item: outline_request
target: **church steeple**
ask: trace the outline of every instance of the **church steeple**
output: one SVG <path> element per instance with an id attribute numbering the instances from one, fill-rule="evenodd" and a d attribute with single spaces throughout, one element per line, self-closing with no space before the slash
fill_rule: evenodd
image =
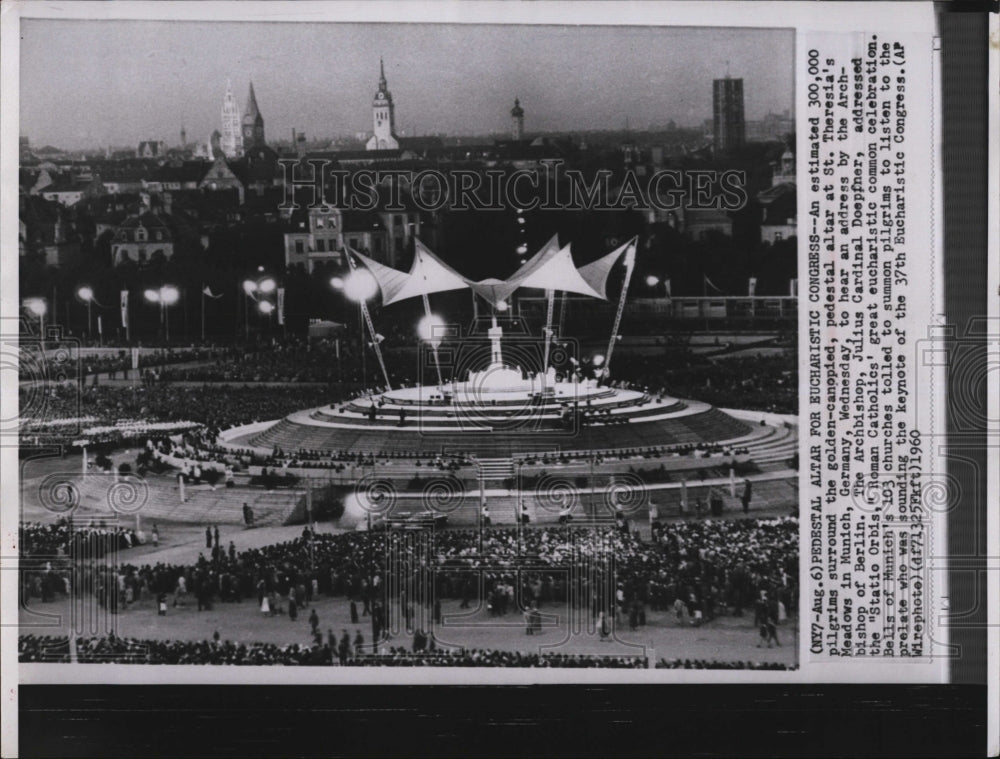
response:
<path id="1" fill-rule="evenodd" d="M 264 121 L 258 106 L 253 85 L 251 80 L 249 87 L 248 98 L 242 121 L 242 132 L 244 149 L 251 147 L 261 147 L 265 144 Z"/>
<path id="2" fill-rule="evenodd" d="M 367 150 L 390 150 L 399 148 L 399 144 L 395 134 L 394 107 L 392 96 L 388 88 L 384 68 L 384 62 L 380 56 L 380 74 L 377 91 L 373 100 L 373 135 L 366 145 Z"/>

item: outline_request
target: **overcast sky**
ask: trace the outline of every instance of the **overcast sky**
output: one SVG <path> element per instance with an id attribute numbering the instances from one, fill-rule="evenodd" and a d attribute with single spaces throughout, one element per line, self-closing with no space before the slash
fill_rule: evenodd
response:
<path id="1" fill-rule="evenodd" d="M 371 100 L 377 84 L 379 56 L 384 55 L 388 82 L 395 102 L 397 131 L 407 134 L 480 134 L 509 129 L 509 111 L 518 95 L 525 110 L 525 131 L 620 128 L 627 118 L 634 129 L 673 121 L 691 127 L 712 116 L 711 80 L 727 74 L 743 78 L 747 119 L 793 108 L 793 31 L 782 30 L 484 25 L 81 21 L 23 20 L 21 46 L 21 131 L 36 146 L 47 144 L 70 149 L 109 145 L 133 145 L 142 139 L 161 139 L 174 146 L 183 122 L 189 141 L 204 141 L 219 124 L 227 77 L 242 110 L 252 78 L 269 139 L 290 139 L 292 128 L 303 130 L 310 139 L 371 130 Z"/>

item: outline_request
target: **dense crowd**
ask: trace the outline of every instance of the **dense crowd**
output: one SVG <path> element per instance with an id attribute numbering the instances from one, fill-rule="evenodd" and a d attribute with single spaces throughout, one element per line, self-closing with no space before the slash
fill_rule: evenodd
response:
<path id="1" fill-rule="evenodd" d="M 183 641 L 147 640 L 110 636 L 79 638 L 75 642 L 77 663 L 250 665 L 357 666 L 513 667 L 544 668 L 647 668 L 647 659 L 643 657 L 527 653 L 486 649 L 464 649 L 415 652 L 397 646 L 376 654 L 353 653 L 344 659 L 329 642 L 311 645 L 260 643 L 235 643 L 227 640 Z M 19 637 L 19 663 L 67 663 L 71 661 L 70 642 L 67 637 L 24 635 Z"/>
<path id="2" fill-rule="evenodd" d="M 143 533 L 120 525 L 109 527 L 101 523 L 84 527 L 76 526 L 66 519 L 60 519 L 51 524 L 31 523 L 21 523 L 19 530 L 19 547 L 21 558 L 26 559 L 35 556 L 63 556 L 72 557 L 75 550 L 80 550 L 82 546 L 91 546 L 90 556 L 101 550 L 109 551 L 115 549 L 121 550 L 131 548 L 146 543 L 146 537 Z"/>
<path id="3" fill-rule="evenodd" d="M 780 355 L 761 355 L 749 357 L 735 357 L 715 360 L 705 359 L 691 360 L 677 366 L 657 356 L 624 353 L 620 356 L 616 353 L 613 375 L 636 386 L 646 387 L 652 392 L 661 392 L 672 396 L 695 399 L 725 408 L 751 409 L 774 413 L 798 414 L 798 367 L 794 350 L 789 350 Z"/>
<path id="4" fill-rule="evenodd" d="M 54 379 L 58 377 L 81 380 L 94 375 L 108 375 L 109 379 L 127 379 L 134 374 L 131 350 L 124 348 L 99 352 L 89 352 L 81 356 L 76 353 L 77 346 L 46 342 L 46 353 L 44 360 L 39 353 L 33 356 L 31 362 L 22 362 L 19 373 L 21 381 L 42 378 Z M 144 350 L 139 355 L 139 371 L 182 363 L 226 361 L 242 354 L 243 350 L 236 347 L 211 347 L 170 348 L 152 351 Z"/>
<path id="5" fill-rule="evenodd" d="M 498 617 L 574 597 L 577 607 L 635 629 L 645 624 L 645 609 L 672 610 L 680 622 L 698 624 L 720 614 L 741 614 L 752 607 L 757 618 L 780 620 L 795 610 L 797 596 L 797 519 L 710 520 L 678 523 L 656 531 L 654 543 L 642 543 L 628 530 L 628 523 L 597 528 L 555 526 L 521 531 L 512 528 L 442 531 L 421 538 L 401 532 L 314 534 L 307 529 L 297 539 L 239 552 L 208 538 L 205 551 L 194 565 L 126 564 L 76 574 L 87 592 L 95 593 L 101 605 L 121 612 L 134 600 L 172 595 L 175 604 L 194 596 L 200 610 L 217 602 L 254 601 L 257 605 L 307 607 L 317 595 L 345 596 L 376 618 L 376 627 L 387 630 L 391 614 L 406 616 L 407 626 L 420 606 L 428 610 L 434 599 L 420 588 L 435 590 L 434 598 L 461 598 L 467 608 L 481 591 L 491 614 Z M 42 574 L 45 586 L 64 587 L 69 568 L 56 562 L 36 572 L 24 572 L 22 592 L 31 596 L 38 589 L 33 575 Z M 572 575 L 560 570 L 570 567 L 590 566 L 591 572 Z M 468 569 L 480 569 L 482 591 L 477 576 Z"/>
<path id="6" fill-rule="evenodd" d="M 37 436 L 46 442 L 60 436 L 62 428 L 52 425 L 52 420 L 80 418 L 82 412 L 91 420 L 85 426 L 96 424 L 114 424 L 122 420 L 143 420 L 152 422 L 195 421 L 212 430 L 280 418 L 294 411 L 336 400 L 331 394 L 315 388 L 289 386 L 277 392 L 267 387 L 215 385 L 183 386 L 167 384 L 121 386 L 87 386 L 82 389 L 73 384 L 50 385 L 36 397 L 36 389 L 22 387 L 19 392 L 20 408 L 30 410 L 32 415 L 22 419 L 21 439 Z"/>

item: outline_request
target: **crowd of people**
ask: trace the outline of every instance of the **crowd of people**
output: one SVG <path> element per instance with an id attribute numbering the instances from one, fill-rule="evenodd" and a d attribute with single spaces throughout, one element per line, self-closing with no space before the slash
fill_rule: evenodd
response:
<path id="1" fill-rule="evenodd" d="M 78 663 L 161 664 L 348 666 L 518 667 L 539 668 L 647 668 L 647 658 L 639 656 L 607 656 L 549 653 L 544 654 L 473 648 L 416 652 L 400 647 L 393 647 L 377 653 L 364 653 L 353 649 L 347 657 L 341 655 L 339 643 L 335 647 L 328 642 L 311 644 L 236 643 L 227 640 L 169 641 L 118 637 L 113 635 L 78 638 L 75 642 L 75 658 Z M 67 636 L 23 635 L 19 637 L 18 654 L 20 663 L 68 663 L 72 661 L 71 644 Z"/>
<path id="2" fill-rule="evenodd" d="M 19 548 L 22 559 L 29 559 L 34 556 L 56 556 L 71 557 L 85 545 L 94 547 L 89 550 L 89 555 L 94 555 L 98 551 L 122 550 L 145 544 L 147 537 L 143 532 L 119 525 L 110 527 L 102 523 L 81 527 L 75 525 L 67 519 L 63 518 L 49 524 L 35 523 L 21 523 L 19 530 Z"/>
<path id="3" fill-rule="evenodd" d="M 641 542 L 628 528 L 556 526 L 526 530 L 508 529 L 438 531 L 419 540 L 402 532 L 315 534 L 307 528 L 294 540 L 241 551 L 208 538 L 206 550 L 193 565 L 156 564 L 103 566 L 76 573 L 86 591 L 96 594 L 101 606 L 123 613 L 134 600 L 172 597 L 174 605 L 196 599 L 199 610 L 217 603 L 255 602 L 257 607 L 306 609 L 318 595 L 344 598 L 356 609 L 374 617 L 380 631 L 405 617 L 407 629 L 421 611 L 429 618 L 434 600 L 460 598 L 465 608 L 480 595 L 496 617 L 571 599 L 582 612 L 634 630 L 645 624 L 645 609 L 673 611 L 680 625 L 700 625 L 718 615 L 754 613 L 756 623 L 779 622 L 796 611 L 798 546 L 796 518 L 687 521 L 659 531 L 653 543 Z M 52 561 L 34 572 L 23 572 L 25 596 L 37 594 L 37 574 L 45 587 L 63 588 L 71 565 Z M 592 571 L 570 575 L 563 569 L 583 566 Z"/>

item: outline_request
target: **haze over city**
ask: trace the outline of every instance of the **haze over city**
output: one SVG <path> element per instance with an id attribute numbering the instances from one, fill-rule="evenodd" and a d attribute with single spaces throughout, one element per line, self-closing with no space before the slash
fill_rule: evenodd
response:
<path id="1" fill-rule="evenodd" d="M 712 80 L 727 74 L 745 79 L 747 120 L 793 108 L 792 31 L 732 29 L 411 24 L 341 24 L 26 20 L 22 26 L 20 130 L 35 145 L 49 144 L 71 150 L 135 144 L 147 138 L 176 143 L 182 124 L 191 139 L 203 141 L 219 126 L 221 104 L 228 78 L 242 108 L 251 79 L 273 139 L 288 140 L 294 127 L 311 140 L 350 136 L 371 130 L 371 99 L 377 83 L 380 54 L 385 60 L 386 77 L 396 103 L 397 126 L 403 135 L 483 135 L 507 130 L 513 98 L 521 98 L 528 132 L 584 131 L 622 128 L 627 121 L 634 130 L 673 122 L 682 127 L 699 126 L 712 115 Z"/>

